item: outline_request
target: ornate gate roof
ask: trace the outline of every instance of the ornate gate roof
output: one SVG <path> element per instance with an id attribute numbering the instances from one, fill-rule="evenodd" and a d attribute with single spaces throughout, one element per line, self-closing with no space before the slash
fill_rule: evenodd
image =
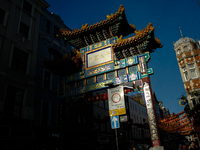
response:
<path id="1" fill-rule="evenodd" d="M 135 30 L 135 26 L 130 24 L 128 24 L 125 13 L 125 10 L 122 4 L 119 9 L 115 14 L 107 15 L 107 19 L 102 21 L 98 22 L 95 24 L 89 26 L 87 23 L 84 25 L 82 25 L 82 28 L 78 30 L 77 29 L 71 30 L 64 29 L 60 29 L 60 30 L 58 35 L 56 36 L 61 37 L 65 40 L 70 44 L 76 48 L 80 48 L 88 46 L 116 36 L 120 36 L 121 35 L 126 36 L 134 32 Z"/>
<path id="2" fill-rule="evenodd" d="M 131 37 L 125 39 L 124 40 L 122 35 L 119 37 L 117 43 L 112 46 L 116 54 L 116 56 L 118 59 L 122 59 L 127 58 L 131 56 L 133 56 L 144 53 L 145 52 L 154 52 L 155 49 L 163 47 L 163 45 L 161 45 L 161 43 L 159 39 L 154 37 L 154 29 L 155 29 L 151 23 L 149 23 L 146 28 L 140 31 L 135 30 L 135 35 Z"/>

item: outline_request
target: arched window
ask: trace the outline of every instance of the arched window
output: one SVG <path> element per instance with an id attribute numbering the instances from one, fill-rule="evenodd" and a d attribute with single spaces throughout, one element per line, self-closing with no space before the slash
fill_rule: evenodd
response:
<path id="1" fill-rule="evenodd" d="M 184 46 L 183 48 L 185 53 L 186 52 L 190 50 L 191 49 L 187 46 Z"/>
<path id="2" fill-rule="evenodd" d="M 181 52 L 181 49 L 178 49 L 177 52 L 178 56 Z"/>

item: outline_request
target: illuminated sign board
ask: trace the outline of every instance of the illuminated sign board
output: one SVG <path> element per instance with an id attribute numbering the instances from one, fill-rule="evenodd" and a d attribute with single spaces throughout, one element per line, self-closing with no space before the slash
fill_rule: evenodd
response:
<path id="1" fill-rule="evenodd" d="M 111 47 L 111 45 L 106 46 L 102 47 L 101 48 L 90 51 L 85 53 L 85 60 L 86 60 L 85 64 L 85 68 L 86 70 L 89 69 L 103 65 L 110 63 L 113 63 L 114 62 L 113 51 Z"/>

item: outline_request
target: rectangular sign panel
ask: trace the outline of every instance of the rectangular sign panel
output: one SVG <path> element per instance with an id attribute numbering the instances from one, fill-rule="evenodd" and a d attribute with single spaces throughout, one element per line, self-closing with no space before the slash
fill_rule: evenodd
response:
<path id="1" fill-rule="evenodd" d="M 92 68 L 97 67 L 101 65 L 104 65 L 109 63 L 114 62 L 113 53 L 111 46 L 112 45 L 110 45 L 97 49 L 93 50 L 85 53 L 85 60 L 86 60 L 85 64 L 85 68 L 86 70 Z"/>
<path id="2" fill-rule="evenodd" d="M 124 116 L 120 116 L 120 122 L 127 122 L 128 120 L 127 115 L 122 115 Z"/>
<path id="3" fill-rule="evenodd" d="M 110 116 L 114 116 L 119 115 L 126 114 L 126 111 L 124 99 L 124 93 L 123 86 L 116 86 L 118 87 L 108 89 L 108 96 L 109 112 Z"/>
<path id="4" fill-rule="evenodd" d="M 119 118 L 119 116 L 111 116 L 111 125 L 112 129 L 115 129 L 120 127 Z"/>

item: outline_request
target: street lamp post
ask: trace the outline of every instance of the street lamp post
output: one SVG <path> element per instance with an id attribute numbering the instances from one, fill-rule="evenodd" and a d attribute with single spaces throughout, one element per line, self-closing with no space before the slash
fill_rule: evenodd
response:
<path id="1" fill-rule="evenodd" d="M 187 98 L 183 95 L 182 96 L 180 102 L 179 100 L 179 105 L 184 106 L 185 106 L 184 109 L 184 110 L 187 115 L 189 119 L 189 120 L 193 119 L 193 124 L 194 132 L 195 130 L 197 137 L 198 142 L 199 140 L 200 132 L 200 118 L 199 120 L 200 116 L 200 104 L 198 104 L 194 105 L 194 108 L 192 109 L 189 107 Z M 200 142 L 199 141 L 199 146 L 200 146 Z M 197 96 L 199 95 L 194 95 Z"/>

